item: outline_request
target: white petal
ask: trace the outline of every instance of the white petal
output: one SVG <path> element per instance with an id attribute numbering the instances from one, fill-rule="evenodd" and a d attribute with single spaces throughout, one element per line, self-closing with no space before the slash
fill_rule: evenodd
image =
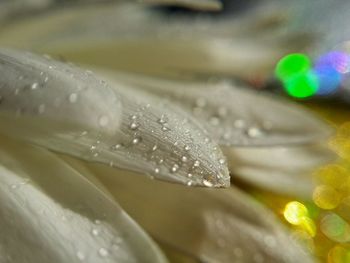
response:
<path id="1" fill-rule="evenodd" d="M 165 97 L 176 103 L 194 115 L 209 131 L 212 137 L 216 139 L 220 145 L 229 146 L 269 146 L 278 145 L 301 144 L 320 141 L 326 139 L 331 133 L 331 128 L 319 119 L 311 114 L 305 109 L 287 101 L 262 93 L 254 92 L 248 89 L 244 89 L 244 85 L 233 83 L 227 81 L 197 82 L 168 80 L 159 78 L 145 77 L 130 74 L 130 75 L 105 71 L 105 75 L 112 79 L 111 81 L 128 84 L 134 87 L 151 92 L 161 97 Z"/>
<path id="2" fill-rule="evenodd" d="M 296 147 L 273 147 L 251 148 L 227 148 L 225 152 L 228 158 L 229 167 L 234 181 L 238 179 L 258 187 L 284 195 L 288 195 L 295 196 L 307 199 L 311 199 L 315 184 L 313 180 L 312 174 L 318 167 L 335 159 L 336 157 L 329 149 L 326 145 L 308 145 Z"/>
<path id="3" fill-rule="evenodd" d="M 87 180 L 77 171 L 56 157 L 52 153 L 21 143 L 16 143 L 2 137 L 0 153 L 0 195 L 1 199 L 0 208 L 0 262 L 11 262 L 15 263 L 32 262 L 45 263 L 88 262 L 93 263 L 104 262 L 143 263 L 166 262 L 165 258 L 151 240 L 129 217 L 118 205 Z"/>
<path id="4" fill-rule="evenodd" d="M 186 188 L 159 182 L 149 182 L 140 177 L 126 176 L 121 172 L 117 175 L 107 167 L 89 164 L 90 169 L 94 172 L 105 186 L 123 205 L 130 214 L 157 239 L 182 251 L 196 257 L 202 262 L 216 263 L 237 262 L 249 263 L 264 262 L 279 262 L 290 263 L 299 262 L 308 263 L 313 261 L 292 239 L 278 221 L 271 213 L 259 205 L 235 188 L 214 191 L 210 189 Z"/>
<path id="5" fill-rule="evenodd" d="M 186 183 L 190 182 L 194 185 L 227 186 L 229 182 L 228 170 L 221 160 L 224 158 L 218 146 L 209 140 L 207 132 L 190 116 L 181 110 L 147 94 L 126 89 L 121 86 L 112 88 L 105 82 L 96 78 L 90 71 L 84 72 L 75 67 L 57 62 L 31 54 L 8 50 L 3 50 L 0 55 L 0 66 L 1 72 L 0 87 L 0 132 L 37 144 L 52 150 L 69 154 L 91 161 L 99 162 L 142 173 L 146 173 L 160 179 L 176 182 Z M 192 175 L 189 179 L 188 174 Z"/>
<path id="6" fill-rule="evenodd" d="M 143 0 L 142 3 L 152 4 L 165 5 L 171 5 L 182 6 L 195 9 L 208 10 L 220 10 L 222 7 L 222 3 L 218 0 Z"/>
<path id="7" fill-rule="evenodd" d="M 293 39 L 293 35 L 280 38 L 278 34 L 268 26 L 281 18 L 281 6 L 272 4 L 259 6 L 239 15 L 235 14 L 225 19 L 211 19 L 207 17 L 203 18 L 197 16 L 177 19 L 154 12 L 142 5 L 135 5 L 130 2 L 126 4 L 116 3 L 102 6 L 71 8 L 38 16 L 30 20 L 16 21 L 0 32 L 0 44 L 7 46 L 34 49 L 38 51 L 59 55 L 74 61 L 125 70 L 174 76 L 179 76 L 199 74 L 212 75 L 237 75 L 249 78 L 258 76 L 270 74 L 277 60 L 285 54 L 289 52 L 297 51 L 301 44 L 308 38 L 304 36 Z"/>

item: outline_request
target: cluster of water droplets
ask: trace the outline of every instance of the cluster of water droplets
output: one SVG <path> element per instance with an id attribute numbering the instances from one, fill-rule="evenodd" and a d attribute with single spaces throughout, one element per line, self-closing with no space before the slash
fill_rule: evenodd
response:
<path id="1" fill-rule="evenodd" d="M 258 139 L 266 135 L 271 126 L 267 123 L 259 126 L 255 122 L 254 124 L 250 121 L 239 118 L 234 118 L 235 114 L 231 111 L 229 107 L 220 105 L 215 106 L 212 101 L 208 101 L 206 97 L 198 97 L 192 106 L 192 113 L 198 118 L 204 120 L 209 131 L 218 135 L 218 140 L 222 143 L 230 145 L 233 144 L 249 144 L 250 140 L 254 139 Z"/>

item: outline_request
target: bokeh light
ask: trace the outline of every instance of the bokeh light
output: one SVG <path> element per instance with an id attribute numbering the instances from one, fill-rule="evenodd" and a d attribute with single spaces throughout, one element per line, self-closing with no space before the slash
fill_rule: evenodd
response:
<path id="1" fill-rule="evenodd" d="M 350 261 L 350 250 L 345 248 L 341 246 L 336 246 L 332 249 L 331 249 L 328 255 L 328 263 L 349 263 Z"/>
<path id="2" fill-rule="evenodd" d="M 281 59 L 278 63 L 276 67 L 275 73 L 277 77 L 278 78 L 283 81 L 284 81 L 296 75 L 297 74 L 301 74 L 306 73 L 310 70 L 311 66 L 311 62 L 309 58 L 306 55 L 302 54 L 290 54 Z"/>
<path id="3" fill-rule="evenodd" d="M 320 227 L 323 234 L 333 241 L 341 243 L 346 243 L 350 241 L 350 227 L 348 223 L 342 218 L 338 215 L 334 213 L 331 213 L 327 215 L 322 219 Z"/>
<path id="4" fill-rule="evenodd" d="M 341 196 L 339 192 L 334 188 L 328 185 L 320 185 L 315 188 L 315 189 L 313 193 L 313 199 L 316 205 L 321 208 L 326 210 L 330 210 L 336 208 L 339 204 L 341 200 Z"/>
<path id="5" fill-rule="evenodd" d="M 313 95 L 317 92 L 318 88 L 318 81 L 317 76 L 312 72 L 310 71 L 306 73 L 301 73 L 289 78 L 288 80 L 284 81 L 284 85 L 285 89 L 290 96 L 297 98 L 305 98 L 309 97 Z"/>
<path id="6" fill-rule="evenodd" d="M 275 74 L 278 79 L 282 82 L 287 93 L 291 96 L 297 98 L 307 98 L 316 95 L 323 96 L 330 95 L 336 92 L 341 85 L 345 76 L 350 70 L 350 57 L 347 53 L 338 51 L 331 51 L 319 57 L 313 65 L 310 59 L 305 54 L 290 54 L 282 58 L 276 65 Z"/>
<path id="7" fill-rule="evenodd" d="M 308 217 L 308 210 L 305 205 L 301 203 L 296 201 L 292 201 L 285 206 L 284 212 L 284 216 L 285 218 L 290 224 L 295 225 L 301 225 L 303 222 L 305 217 Z"/>

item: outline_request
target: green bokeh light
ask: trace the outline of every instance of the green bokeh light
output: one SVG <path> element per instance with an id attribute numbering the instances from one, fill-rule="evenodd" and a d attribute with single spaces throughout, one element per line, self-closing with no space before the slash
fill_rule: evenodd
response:
<path id="1" fill-rule="evenodd" d="M 285 81 L 294 76 L 297 74 L 300 74 L 308 72 L 311 68 L 311 60 L 305 55 L 295 53 L 297 54 L 291 54 L 284 57 L 279 61 L 276 67 L 275 73 L 277 78 L 281 79 L 279 80 Z"/>
<path id="2" fill-rule="evenodd" d="M 308 71 L 308 72 L 295 75 L 292 77 L 284 81 L 284 86 L 287 93 L 291 96 L 297 98 L 305 98 L 309 97 L 313 95 L 317 92 L 318 88 L 319 85 L 317 76 L 311 71 Z"/>

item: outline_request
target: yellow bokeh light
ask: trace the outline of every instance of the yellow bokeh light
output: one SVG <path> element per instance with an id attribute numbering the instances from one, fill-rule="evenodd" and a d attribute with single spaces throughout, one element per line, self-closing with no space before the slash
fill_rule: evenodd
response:
<path id="1" fill-rule="evenodd" d="M 347 249 L 341 246 L 336 246 L 332 249 L 331 249 L 328 255 L 328 263 L 349 263 L 350 261 L 350 251 Z"/>
<path id="2" fill-rule="evenodd" d="M 313 199 L 316 205 L 321 208 L 326 210 L 330 210 L 336 208 L 339 204 L 341 200 L 341 196 L 339 192 L 334 189 L 333 187 L 326 185 L 319 185 L 321 186 L 317 186 L 313 193 Z"/>
<path id="3" fill-rule="evenodd" d="M 284 216 L 287 221 L 291 224 L 296 225 L 301 225 L 303 222 L 305 217 L 308 217 L 308 210 L 306 207 L 306 206 L 299 202 L 295 201 L 288 203 L 285 207 L 284 212 Z"/>

